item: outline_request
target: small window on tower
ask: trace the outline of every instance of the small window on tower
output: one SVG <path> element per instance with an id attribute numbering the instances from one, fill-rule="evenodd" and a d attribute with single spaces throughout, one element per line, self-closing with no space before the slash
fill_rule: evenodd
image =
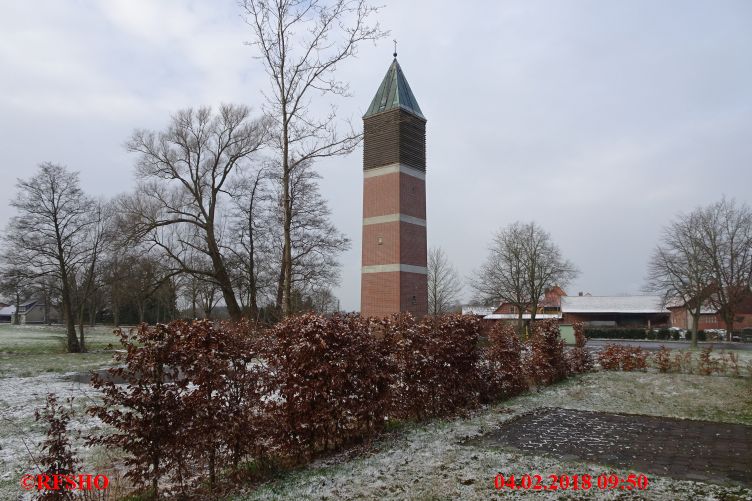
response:
<path id="1" fill-rule="evenodd" d="M 416 297 L 414 294 L 412 297 L 412 304 L 415 305 L 416 305 L 417 301 Z"/>
<path id="2" fill-rule="evenodd" d="M 377 243 L 378 245 L 382 245 L 383 243 L 383 237 L 379 236 L 378 238 L 377 236 Z"/>

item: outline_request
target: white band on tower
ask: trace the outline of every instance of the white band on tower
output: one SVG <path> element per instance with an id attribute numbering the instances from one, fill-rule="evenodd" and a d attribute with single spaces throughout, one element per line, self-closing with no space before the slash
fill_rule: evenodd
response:
<path id="1" fill-rule="evenodd" d="M 402 173 L 422 180 L 426 180 L 426 174 L 418 169 L 402 164 L 393 164 L 364 170 L 364 178 L 367 178 L 379 176 L 396 173 Z"/>

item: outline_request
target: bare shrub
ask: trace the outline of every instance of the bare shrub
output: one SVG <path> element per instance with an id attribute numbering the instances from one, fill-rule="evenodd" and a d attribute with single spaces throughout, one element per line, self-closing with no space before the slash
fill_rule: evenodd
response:
<path id="1" fill-rule="evenodd" d="M 692 374 L 694 372 L 693 363 L 692 352 L 686 352 L 684 353 L 675 353 L 673 359 L 671 363 L 671 368 L 673 372 Z"/>
<path id="2" fill-rule="evenodd" d="M 707 347 L 702 350 L 699 356 L 699 364 L 698 369 L 700 374 L 705 375 L 709 375 L 718 370 L 718 364 L 716 360 L 712 358 L 712 345 Z"/>
<path id="3" fill-rule="evenodd" d="M 724 369 L 724 373 L 728 374 L 729 371 L 733 377 L 740 377 L 740 371 L 739 358 L 738 354 L 731 352 L 727 352 L 722 354 L 725 366 Z"/>
<path id="4" fill-rule="evenodd" d="M 76 475 L 76 470 L 80 463 L 73 450 L 71 442 L 72 433 L 67 429 L 72 415 L 71 405 L 74 399 L 70 398 L 65 400 L 65 405 L 61 405 L 54 394 L 49 393 L 44 407 L 35 411 L 35 421 L 41 421 L 46 425 L 45 436 L 40 448 L 42 453 L 37 459 L 39 468 L 43 475 L 51 476 L 56 475 Z M 60 490 L 42 490 L 36 499 L 48 501 L 61 501 L 76 498 L 72 491 L 62 489 Z"/>
<path id="5" fill-rule="evenodd" d="M 660 373 L 664 373 L 669 372 L 672 366 L 671 361 L 671 350 L 667 349 L 665 346 L 661 345 L 659 350 L 654 355 L 653 359 Z"/>

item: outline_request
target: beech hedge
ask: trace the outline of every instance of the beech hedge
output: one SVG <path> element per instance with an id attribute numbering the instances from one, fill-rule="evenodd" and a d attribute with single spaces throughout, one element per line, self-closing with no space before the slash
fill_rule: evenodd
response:
<path id="1" fill-rule="evenodd" d="M 129 479 L 148 488 L 155 497 L 163 492 L 192 497 L 198 488 L 215 492 L 221 475 L 240 476 L 246 463 L 301 464 L 318 454 L 374 437 L 391 420 L 416 420 L 453 415 L 524 392 L 532 385 L 547 385 L 592 367 L 581 325 L 575 327 L 577 345 L 566 353 L 555 321 L 535 322 L 529 341 L 522 343 L 512 327 L 498 324 L 491 332 L 486 343 L 479 343 L 480 321 L 472 316 L 450 315 L 417 320 L 407 313 L 385 318 L 367 318 L 352 314 L 319 315 L 303 314 L 265 328 L 245 322 L 176 321 L 166 325 L 142 326 L 132 332 L 117 331 L 124 352 L 117 357 L 121 365 L 108 371 L 126 384 L 115 384 L 111 378 L 94 377 L 92 384 L 103 392 L 103 403 L 92 406 L 88 411 L 103 420 L 110 429 L 89 441 L 121 450 Z"/>

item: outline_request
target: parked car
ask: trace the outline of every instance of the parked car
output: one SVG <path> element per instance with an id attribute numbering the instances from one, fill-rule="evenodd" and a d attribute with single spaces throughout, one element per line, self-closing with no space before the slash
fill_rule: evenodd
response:
<path id="1" fill-rule="evenodd" d="M 722 341 L 726 339 L 726 329 L 706 329 L 705 331 L 708 336 L 708 340 L 714 341 L 718 340 Z"/>
<path id="2" fill-rule="evenodd" d="M 741 330 L 741 341 L 746 342 L 752 342 L 752 328 L 745 328 Z"/>

